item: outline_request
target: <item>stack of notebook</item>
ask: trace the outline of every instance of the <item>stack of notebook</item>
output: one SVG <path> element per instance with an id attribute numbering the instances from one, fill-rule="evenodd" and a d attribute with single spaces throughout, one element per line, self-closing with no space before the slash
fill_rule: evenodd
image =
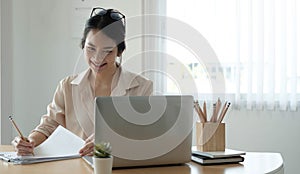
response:
<path id="1" fill-rule="evenodd" d="M 216 164 L 236 163 L 237 163 L 245 161 L 243 155 L 247 154 L 244 151 L 240 151 L 228 149 L 225 149 L 225 151 L 204 152 L 199 151 L 194 148 L 192 150 L 192 158 L 191 156 L 192 161 L 205 165 Z"/>

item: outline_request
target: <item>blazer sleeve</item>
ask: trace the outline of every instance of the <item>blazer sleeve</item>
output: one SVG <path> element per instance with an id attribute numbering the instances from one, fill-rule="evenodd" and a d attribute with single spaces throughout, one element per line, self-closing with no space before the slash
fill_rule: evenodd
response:
<path id="1" fill-rule="evenodd" d="M 59 84 L 56 90 L 52 101 L 47 107 L 47 113 L 41 117 L 41 119 L 40 123 L 33 131 L 33 132 L 36 131 L 42 133 L 46 136 L 49 137 L 59 125 L 61 125 L 65 127 L 65 109 L 64 90 L 64 80 L 62 80 Z"/>

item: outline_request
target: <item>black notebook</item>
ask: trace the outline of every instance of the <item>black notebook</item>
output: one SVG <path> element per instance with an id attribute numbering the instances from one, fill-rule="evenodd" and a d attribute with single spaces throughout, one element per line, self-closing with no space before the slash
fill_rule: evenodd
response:
<path id="1" fill-rule="evenodd" d="M 225 149 L 225 151 L 219 151 L 203 152 L 197 149 L 197 146 L 193 146 L 192 149 L 192 155 L 191 159 L 196 162 L 202 164 L 213 164 L 232 163 L 244 162 L 244 157 L 241 155 L 245 155 L 247 153 L 243 151 L 234 150 L 230 149 Z"/>
<path id="2" fill-rule="evenodd" d="M 199 155 L 193 154 L 191 158 L 192 161 L 205 165 L 214 164 L 218 164 L 235 163 L 242 162 L 244 161 L 244 157 L 240 156 L 229 157 L 213 158 L 203 156 Z"/>
<path id="3" fill-rule="evenodd" d="M 192 149 L 192 154 L 194 154 L 208 157 L 213 158 L 230 157 L 245 155 L 246 153 L 247 152 L 241 151 L 230 149 L 225 149 L 225 151 L 217 151 L 203 152 L 197 149 L 197 146 L 193 146 Z"/>

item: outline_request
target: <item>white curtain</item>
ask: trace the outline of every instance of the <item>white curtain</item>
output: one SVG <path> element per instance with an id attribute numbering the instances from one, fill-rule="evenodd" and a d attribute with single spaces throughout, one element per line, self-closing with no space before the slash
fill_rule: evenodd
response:
<path id="1" fill-rule="evenodd" d="M 217 0 L 210 1 L 204 0 L 187 0 L 183 1 L 175 0 L 167 0 L 167 15 L 178 19 L 184 21 L 195 28 L 206 37 L 216 52 L 223 67 L 222 71 L 224 75 L 226 83 L 226 93 L 232 95 L 232 102 L 236 108 L 242 108 L 264 110 L 275 110 L 275 109 L 296 111 L 299 106 L 300 84 L 300 1 L 296 0 Z"/>
<path id="2" fill-rule="evenodd" d="M 299 28 L 299 14 L 297 11 L 300 9 L 298 0 L 236 0 L 236 13 L 237 19 L 236 25 L 237 57 L 236 59 L 237 63 L 241 63 L 243 58 L 243 64 L 247 73 L 247 109 L 255 107 L 262 110 L 265 106 L 268 110 L 276 108 L 278 103 L 280 110 L 286 110 L 289 108 L 293 111 L 297 109 L 297 94 L 299 94 L 297 78 L 299 78 L 299 71 L 297 74 L 297 64 L 299 67 L 299 45 L 300 41 L 298 32 Z M 236 99 L 239 100 L 240 96 L 240 86 L 237 86 Z M 241 68 L 239 68 L 237 73 L 241 73 Z"/>

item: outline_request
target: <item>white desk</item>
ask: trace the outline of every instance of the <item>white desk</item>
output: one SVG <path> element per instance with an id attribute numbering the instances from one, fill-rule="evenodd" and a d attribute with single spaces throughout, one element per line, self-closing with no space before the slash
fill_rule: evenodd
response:
<path id="1" fill-rule="evenodd" d="M 279 153 L 265 153 L 247 152 L 245 156 L 245 161 L 241 163 L 237 164 L 215 165 L 207 166 L 203 166 L 193 162 L 188 163 L 184 165 L 177 166 L 155 167 L 140 168 L 124 169 L 117 169 L 113 170 L 112 174 L 153 174 L 157 173 L 164 174 L 284 174 L 283 159 Z M 93 174 L 93 169 L 82 159 L 72 159 L 70 160 L 66 160 L 50 162 L 36 164 L 26 165 L 14 165 L 0 160 L 0 174 L 55 174 L 60 173 L 83 174 Z M 12 146 L 6 146 L 0 145 L 0 151 L 11 151 L 13 150 Z"/>

